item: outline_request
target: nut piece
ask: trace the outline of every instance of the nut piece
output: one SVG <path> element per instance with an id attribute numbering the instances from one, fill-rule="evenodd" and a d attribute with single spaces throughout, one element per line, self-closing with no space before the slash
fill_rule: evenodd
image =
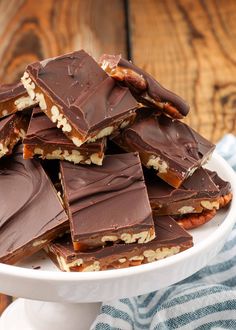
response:
<path id="1" fill-rule="evenodd" d="M 47 241 L 48 240 L 38 240 L 34 242 L 33 242 L 32 246 L 35 247 L 45 244 Z"/>
<path id="2" fill-rule="evenodd" d="M 216 209 L 212 209 L 214 210 L 204 211 L 199 214 L 191 214 L 181 219 L 177 219 L 178 224 L 183 228 L 188 230 L 191 229 L 196 228 L 206 223 L 212 219 L 215 215 L 216 213 Z"/>
<path id="3" fill-rule="evenodd" d="M 9 150 L 6 145 L 3 145 L 3 143 L 0 143 L 0 158 L 7 154 Z"/>
<path id="4" fill-rule="evenodd" d="M 36 104 L 36 102 L 32 100 L 29 96 L 23 96 L 25 97 L 21 97 L 17 99 L 16 99 L 14 103 L 18 111 L 21 111 Z M 4 111 L 6 111 L 5 109 Z"/>
<path id="5" fill-rule="evenodd" d="M 216 201 L 211 202 L 207 200 L 205 201 L 201 201 L 200 203 L 202 207 L 208 210 L 219 209 L 219 203 L 220 202 Z"/>
<path id="6" fill-rule="evenodd" d="M 78 137 L 74 137 L 73 136 L 72 141 L 77 147 L 80 147 L 83 143 L 84 141 L 79 139 Z"/>
<path id="7" fill-rule="evenodd" d="M 90 157 L 91 162 L 89 163 L 93 162 L 91 163 L 101 166 L 103 161 L 103 158 L 99 157 L 99 154 L 97 153 L 93 153 Z"/>
<path id="8" fill-rule="evenodd" d="M 62 129 L 63 132 L 71 132 L 72 128 L 65 117 L 62 116 L 64 115 L 60 113 L 58 107 L 54 105 L 51 108 L 51 112 L 52 116 L 51 119 L 53 123 L 57 123 L 57 127 Z"/>
<path id="9" fill-rule="evenodd" d="M 100 269 L 100 265 L 99 261 L 95 261 L 92 265 L 88 266 L 83 269 L 83 272 L 95 271 L 99 271 Z"/>
<path id="10" fill-rule="evenodd" d="M 149 262 L 152 262 L 156 260 L 162 259 L 175 254 L 179 253 L 180 249 L 180 247 L 178 246 L 173 246 L 175 247 L 167 248 L 159 248 L 155 250 L 157 251 L 151 250 L 147 250 L 143 252 L 144 257 L 147 258 L 148 263 Z"/>
<path id="11" fill-rule="evenodd" d="M 105 243 L 106 242 L 110 242 L 108 241 L 113 242 L 114 242 L 118 240 L 118 236 L 114 235 L 110 235 L 112 236 L 103 236 L 101 239 L 101 241 Z"/>
<path id="12" fill-rule="evenodd" d="M 68 272 L 72 271 L 69 269 L 73 267 L 78 267 L 83 264 L 83 259 L 77 259 L 76 261 L 69 263 L 66 262 L 63 257 L 59 256 L 57 256 L 57 260 L 59 265 L 61 269 L 67 272 Z M 49 250 L 51 250 L 50 247 L 49 248 L 48 246 Z M 51 252 L 54 254 L 54 251 Z"/>
<path id="13" fill-rule="evenodd" d="M 148 167 L 152 167 L 160 173 L 167 173 L 168 166 L 166 162 L 162 160 L 161 159 L 159 156 L 151 155 L 149 158 L 149 159 L 146 165 Z"/>
<path id="14" fill-rule="evenodd" d="M 86 141 L 90 142 L 95 142 L 96 140 L 106 136 L 111 135 L 112 131 L 113 133 L 114 128 L 113 126 L 109 126 L 105 128 L 104 127 L 101 131 L 100 130 L 98 134 L 93 137 L 92 137 Z"/>
<path id="15" fill-rule="evenodd" d="M 153 239 L 156 236 L 151 235 L 149 231 L 143 231 L 143 232 L 132 234 L 126 233 L 122 233 L 120 239 L 124 241 L 127 244 L 136 242 L 142 244 L 140 243 L 145 243 Z"/>
<path id="16" fill-rule="evenodd" d="M 41 93 L 36 93 L 36 99 L 39 104 L 39 106 L 42 110 L 46 110 L 47 109 L 47 105 L 43 94 Z"/>
<path id="17" fill-rule="evenodd" d="M 226 195 L 220 197 L 219 202 L 219 207 L 222 208 L 224 207 L 231 201 L 233 196 L 232 193 L 230 193 Z"/>
<path id="18" fill-rule="evenodd" d="M 195 209 L 191 206 L 184 206 L 180 208 L 180 210 L 179 208 L 177 212 L 181 214 L 185 214 L 192 213 Z"/>
<path id="19" fill-rule="evenodd" d="M 126 127 L 130 124 L 130 121 L 128 120 L 123 121 L 120 125 L 120 129 L 124 129 Z"/>
<path id="20" fill-rule="evenodd" d="M 35 87 L 35 85 L 33 81 L 31 79 L 28 72 L 24 72 L 23 77 L 21 79 L 22 83 L 27 91 L 29 95 L 32 100 L 35 100 L 35 96 L 36 96 L 34 91 Z"/>
<path id="21" fill-rule="evenodd" d="M 6 109 L 2 111 L 2 116 L 7 116 L 8 114 L 8 109 L 7 111 Z"/>

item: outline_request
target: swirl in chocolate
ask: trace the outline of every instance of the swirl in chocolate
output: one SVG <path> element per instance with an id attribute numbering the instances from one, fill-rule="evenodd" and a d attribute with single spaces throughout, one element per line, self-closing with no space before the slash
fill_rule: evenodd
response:
<path id="1" fill-rule="evenodd" d="M 23 160 L 21 148 L 20 146 L 13 155 L 0 161 L 0 198 L 1 202 L 0 217 L 0 235 L 1 239 L 0 250 L 0 262 L 14 263 L 23 257 L 32 254 L 38 250 L 67 227 L 67 217 L 53 187 L 39 162 L 35 160 Z"/>

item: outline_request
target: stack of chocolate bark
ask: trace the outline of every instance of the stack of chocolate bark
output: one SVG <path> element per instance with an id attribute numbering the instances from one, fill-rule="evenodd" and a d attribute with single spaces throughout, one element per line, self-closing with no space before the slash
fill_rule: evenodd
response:
<path id="1" fill-rule="evenodd" d="M 13 264 L 43 248 L 62 271 L 95 271 L 133 266 L 155 261 L 178 253 L 193 246 L 192 236 L 185 230 L 200 226 L 213 218 L 219 208 L 226 206 L 232 198 L 231 187 L 215 173 L 203 168 L 215 146 L 180 120 L 189 113 L 189 106 L 180 97 L 161 86 L 153 77 L 120 56 L 103 55 L 98 62 L 82 50 L 28 65 L 20 83 L 0 86 L 0 173 L 0 262 Z M 21 144 L 16 145 L 19 140 L 23 140 Z"/>

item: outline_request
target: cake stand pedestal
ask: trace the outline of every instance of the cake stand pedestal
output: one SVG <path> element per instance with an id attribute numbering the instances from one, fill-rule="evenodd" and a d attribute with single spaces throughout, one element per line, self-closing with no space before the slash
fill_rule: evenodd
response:
<path id="1" fill-rule="evenodd" d="M 70 303 L 61 303 L 37 301 L 19 298 L 10 305 L 2 315 L 0 325 L 0 330 L 14 330 L 18 329 L 27 330 L 50 330 L 54 329 L 59 330 L 84 330 L 89 329 L 92 323 L 96 317 L 100 309 L 101 303 L 87 303 L 82 304 Z"/>

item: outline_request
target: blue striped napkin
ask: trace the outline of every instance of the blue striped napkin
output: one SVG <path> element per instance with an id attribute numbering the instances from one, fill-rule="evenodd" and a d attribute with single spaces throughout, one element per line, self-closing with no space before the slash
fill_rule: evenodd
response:
<path id="1" fill-rule="evenodd" d="M 196 329 L 200 330 L 217 329 L 236 329 L 236 226 L 235 226 L 224 247 L 214 260 L 207 266 L 192 276 L 176 284 L 164 289 L 141 296 L 103 303 L 100 313 L 94 322 L 91 328 L 93 330 L 111 330 L 152 329 L 150 330 L 179 329 L 187 330 Z M 217 145 L 217 150 L 229 163 L 236 171 L 236 138 L 229 134 L 224 137 Z"/>

